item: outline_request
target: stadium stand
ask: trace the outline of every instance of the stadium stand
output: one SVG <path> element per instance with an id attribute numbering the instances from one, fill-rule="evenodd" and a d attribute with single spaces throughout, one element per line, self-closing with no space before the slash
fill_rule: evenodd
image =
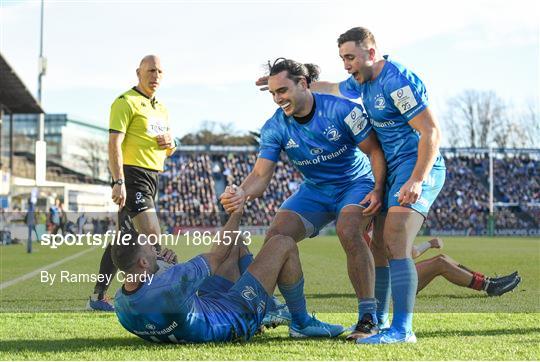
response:
<path id="1" fill-rule="evenodd" d="M 253 167 L 256 159 L 256 152 L 223 152 L 219 153 L 201 152 L 179 152 L 167 161 L 165 172 L 161 175 L 158 206 L 163 213 L 162 217 L 170 232 L 175 228 L 217 226 L 220 222 L 217 198 L 227 184 L 240 184 Z M 489 211 L 488 181 L 489 161 L 486 153 L 476 152 L 455 153 L 445 152 L 447 175 L 445 186 L 433 207 L 425 226 L 426 231 L 462 230 L 468 235 L 481 235 L 486 233 Z M 535 229 L 539 227 L 540 212 L 537 205 L 540 201 L 540 161 L 538 157 L 530 157 L 526 154 L 516 155 L 499 151 L 494 161 L 495 189 L 495 201 L 499 202 L 496 212 L 495 227 L 499 229 Z M 268 189 L 261 198 L 251 201 L 246 211 L 243 224 L 253 226 L 268 226 L 281 203 L 294 192 L 302 181 L 301 176 L 292 165 L 287 162 L 286 156 L 282 156 Z"/>

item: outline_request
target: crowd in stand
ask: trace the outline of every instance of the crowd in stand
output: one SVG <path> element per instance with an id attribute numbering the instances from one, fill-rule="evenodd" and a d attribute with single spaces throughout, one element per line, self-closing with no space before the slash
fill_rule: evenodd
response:
<path id="1" fill-rule="evenodd" d="M 159 197 L 158 202 L 160 215 L 169 233 L 176 233 L 180 228 L 188 226 L 208 227 L 219 226 L 219 212 L 215 188 L 215 182 L 212 176 L 212 160 L 208 154 L 184 154 L 167 159 L 165 166 L 165 171 L 161 174 L 158 193 Z"/>
<path id="2" fill-rule="evenodd" d="M 167 159 L 165 172 L 161 175 L 158 206 L 169 233 L 185 227 L 212 227 L 221 225 L 220 209 L 218 198 L 226 185 L 231 184 L 239 185 L 252 169 L 256 160 L 256 153 L 232 153 L 215 155 L 184 153 Z M 489 161 L 484 155 L 457 156 L 446 157 L 447 176 L 445 185 L 431 210 L 426 223 L 426 228 L 440 230 L 465 230 L 470 234 L 480 234 L 487 227 L 489 212 L 488 177 Z M 494 159 L 495 189 L 495 201 L 510 203 L 505 207 L 496 207 L 495 228 L 535 228 L 539 226 L 537 222 L 540 218 L 540 208 L 531 204 L 540 202 L 540 161 L 522 157 L 507 157 Z M 243 221 L 244 225 L 265 226 L 269 225 L 281 203 L 296 191 L 302 181 L 301 175 L 287 160 L 286 156 L 282 155 L 270 184 L 263 196 L 248 203 Z"/>

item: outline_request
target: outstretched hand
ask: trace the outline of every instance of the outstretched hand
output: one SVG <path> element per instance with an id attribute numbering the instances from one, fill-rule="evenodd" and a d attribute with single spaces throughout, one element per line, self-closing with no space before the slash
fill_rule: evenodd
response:
<path id="1" fill-rule="evenodd" d="M 235 185 L 231 185 L 226 187 L 225 191 L 220 196 L 220 200 L 226 212 L 229 214 L 236 212 L 241 211 L 246 200 L 246 196 L 244 190 L 240 187 Z"/>

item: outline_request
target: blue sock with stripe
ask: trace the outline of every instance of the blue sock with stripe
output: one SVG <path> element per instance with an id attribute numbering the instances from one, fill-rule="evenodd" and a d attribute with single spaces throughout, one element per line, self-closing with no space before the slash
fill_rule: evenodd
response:
<path id="1" fill-rule="evenodd" d="M 279 284 L 278 287 L 285 300 L 291 314 L 292 321 L 296 326 L 303 327 L 307 322 L 310 318 L 308 314 L 307 309 L 306 301 L 304 293 L 304 279 L 302 276 L 299 281 L 291 285 Z"/>
<path id="2" fill-rule="evenodd" d="M 253 259 L 253 254 L 249 253 L 239 258 L 238 265 L 241 276 L 244 273 L 252 262 L 253 262 L 254 258 Z"/>
<path id="3" fill-rule="evenodd" d="M 375 274 L 376 277 L 375 282 L 375 297 L 377 300 L 377 311 L 376 315 L 379 323 L 384 323 L 388 319 L 390 299 L 391 298 L 390 277 L 390 269 L 387 265 L 382 267 L 375 267 Z"/>
<path id="4" fill-rule="evenodd" d="M 410 257 L 403 259 L 393 259 L 389 261 L 390 267 L 391 289 L 393 300 L 393 308 L 394 312 L 392 324 L 392 328 L 396 329 L 401 332 L 412 332 L 412 320 L 418 281 L 417 273 L 414 262 Z"/>
<path id="5" fill-rule="evenodd" d="M 377 300 L 374 298 L 362 298 L 358 300 L 358 304 L 359 322 L 365 314 L 367 314 L 371 315 L 371 319 L 374 324 L 378 324 L 377 319 L 376 313 L 377 309 Z"/>

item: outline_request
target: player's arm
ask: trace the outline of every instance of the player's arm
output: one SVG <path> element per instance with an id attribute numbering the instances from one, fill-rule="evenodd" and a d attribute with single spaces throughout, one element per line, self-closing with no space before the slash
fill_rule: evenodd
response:
<path id="1" fill-rule="evenodd" d="M 429 174 L 438 154 L 440 142 L 440 128 L 438 122 L 429 108 L 427 106 L 423 111 L 409 121 L 409 124 L 420 133 L 420 138 L 418 146 L 418 158 L 410 178 L 403 186 L 400 191 L 400 195 L 398 201 L 402 204 L 412 204 L 416 202 L 420 196 L 422 187 L 422 182 L 426 179 Z"/>
<path id="2" fill-rule="evenodd" d="M 327 94 L 331 94 L 336 96 L 343 97 L 343 96 L 340 90 L 339 83 L 336 83 L 324 81 L 315 81 L 317 82 L 312 82 L 310 85 L 310 89 L 315 92 Z"/>
<path id="3" fill-rule="evenodd" d="M 111 107 L 109 126 L 109 143 L 108 147 L 109 165 L 113 181 L 124 180 L 123 167 L 123 156 L 121 147 L 133 116 L 133 113 L 131 108 L 124 96 L 120 96 L 113 103 Z M 124 183 L 120 184 L 114 183 L 112 191 L 112 199 L 120 208 L 124 207 L 126 200 L 126 191 Z"/>
<path id="4" fill-rule="evenodd" d="M 374 132 L 370 132 L 367 138 L 358 144 L 358 146 L 362 152 L 366 154 L 369 158 L 375 181 L 374 189 L 362 200 L 361 204 L 369 203 L 363 213 L 367 216 L 375 215 L 380 209 L 382 205 L 382 200 L 384 192 L 386 173 L 386 163 L 384 154 L 376 137 Z"/>
<path id="5" fill-rule="evenodd" d="M 242 215 L 242 206 L 240 210 L 233 212 L 220 232 L 220 242 L 213 243 L 210 253 L 205 254 L 206 258 L 208 261 L 212 274 L 214 274 L 218 267 L 226 260 L 237 243 L 236 240 L 236 234 L 232 232 L 239 230 L 239 226 Z"/>
<path id="6" fill-rule="evenodd" d="M 437 237 L 425 242 L 418 245 L 413 245 L 412 250 L 412 258 L 415 259 L 419 257 L 425 253 L 425 252 L 431 248 L 439 249 L 443 247 L 443 240 Z"/>
<path id="7" fill-rule="evenodd" d="M 256 162 L 252 171 L 245 179 L 240 186 L 245 193 L 246 198 L 250 199 L 260 197 L 264 192 L 267 189 L 276 167 L 276 163 L 268 159 L 262 158 L 258 158 Z"/>
<path id="8" fill-rule="evenodd" d="M 109 142 L 108 146 L 109 166 L 113 181 L 124 180 L 122 148 L 120 148 L 125 137 L 124 133 L 110 129 L 109 134 Z M 119 185 L 115 183 L 112 192 L 112 198 L 115 203 L 119 205 L 120 208 L 124 207 L 126 197 L 125 184 Z"/>
<path id="9" fill-rule="evenodd" d="M 340 83 L 336 83 L 324 81 L 318 81 L 310 83 L 310 89 L 315 92 L 327 94 L 331 94 L 336 96 L 343 97 L 343 95 L 340 90 Z M 268 85 L 268 76 L 262 76 L 255 82 L 256 86 L 261 87 L 259 91 L 266 91 L 269 89 L 267 85 Z"/>
<path id="10" fill-rule="evenodd" d="M 220 196 L 220 200 L 226 212 L 230 213 L 234 211 L 247 200 L 259 197 L 264 193 L 273 175 L 277 163 L 268 159 L 259 157 L 256 162 L 253 169 L 244 180 L 240 186 L 236 191 L 236 193 L 232 194 L 226 191 Z"/>

